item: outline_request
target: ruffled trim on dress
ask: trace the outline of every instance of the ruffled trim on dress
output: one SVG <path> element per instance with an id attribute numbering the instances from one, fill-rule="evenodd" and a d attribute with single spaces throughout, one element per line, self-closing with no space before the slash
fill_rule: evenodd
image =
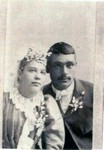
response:
<path id="1" fill-rule="evenodd" d="M 24 112 L 26 119 L 26 120 L 23 127 L 22 133 L 19 140 L 17 148 L 27 148 L 27 145 L 24 144 L 26 143 L 23 139 L 27 140 L 26 141 L 30 140 L 28 141 L 32 141 L 28 143 L 29 144 L 28 146 L 29 149 L 29 147 L 31 148 L 34 142 L 30 137 L 29 139 L 29 136 L 30 132 L 34 130 L 34 128 L 36 128 L 37 119 L 36 112 L 36 107 L 37 105 L 40 109 L 42 105 L 43 102 L 44 104 L 44 97 L 41 91 L 39 91 L 37 95 L 36 95 L 32 98 L 26 98 L 21 95 L 18 90 L 19 89 L 13 88 L 11 92 L 10 93 L 10 99 L 14 105 L 16 109 L 21 110 L 19 111 Z M 23 144 L 22 140 L 23 141 L 25 142 Z M 44 125 L 44 121 L 42 124 Z M 29 143 L 31 143 L 30 145 Z"/>
<path id="2" fill-rule="evenodd" d="M 19 109 L 20 111 L 25 113 L 25 117 L 28 118 L 32 119 L 33 117 L 34 119 L 34 109 L 37 105 L 38 106 L 40 107 L 42 102 L 44 102 L 44 97 L 41 91 L 36 95 L 32 98 L 32 101 L 31 100 L 31 98 L 26 98 L 22 96 L 16 88 L 14 88 L 10 93 L 10 99 L 11 99 L 13 104 L 15 105 L 16 109 Z"/>

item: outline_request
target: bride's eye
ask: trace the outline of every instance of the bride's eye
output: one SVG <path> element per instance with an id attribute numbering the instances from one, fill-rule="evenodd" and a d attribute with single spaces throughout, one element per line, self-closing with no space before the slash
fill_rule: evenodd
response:
<path id="1" fill-rule="evenodd" d="M 45 75 L 46 73 L 46 71 L 45 70 L 41 70 L 41 74 Z"/>
<path id="2" fill-rule="evenodd" d="M 32 72 L 36 72 L 37 70 L 34 68 L 29 68 L 28 71 L 32 73 Z"/>

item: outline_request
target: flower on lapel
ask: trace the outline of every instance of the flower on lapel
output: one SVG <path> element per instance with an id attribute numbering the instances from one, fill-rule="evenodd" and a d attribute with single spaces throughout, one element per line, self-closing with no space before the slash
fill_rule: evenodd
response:
<path id="1" fill-rule="evenodd" d="M 83 107 L 83 103 L 82 99 L 85 93 L 85 92 L 84 90 L 78 98 L 76 98 L 73 96 L 72 102 L 68 105 L 72 107 L 71 113 L 75 112 L 78 108 L 82 109 Z"/>

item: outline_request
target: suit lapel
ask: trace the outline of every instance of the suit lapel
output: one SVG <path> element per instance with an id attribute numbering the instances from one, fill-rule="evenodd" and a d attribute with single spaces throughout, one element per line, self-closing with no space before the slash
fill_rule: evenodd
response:
<path id="1" fill-rule="evenodd" d="M 72 97 L 71 104 L 74 96 L 76 100 L 77 99 L 81 96 L 81 94 L 84 90 L 84 88 L 80 81 L 78 80 L 74 80 L 74 85 L 75 83 Z M 66 116 L 67 114 L 70 115 L 68 114 L 72 115 L 71 110 L 72 112 L 72 108 L 69 104 L 69 107 L 65 114 Z"/>
<path id="2" fill-rule="evenodd" d="M 75 80 L 75 89 L 74 87 L 73 95 L 75 98 L 76 99 L 81 96 L 81 94 L 84 90 L 85 94 L 82 99 L 83 103 L 83 108 L 78 108 L 75 112 L 71 113 L 71 109 L 72 109 L 69 105 L 69 107 L 67 111 L 64 116 L 64 118 L 66 122 L 69 126 L 70 123 L 70 127 L 75 129 L 79 131 L 79 130 L 84 134 L 85 134 L 92 130 L 92 112 L 91 108 L 87 105 L 87 101 L 90 97 L 89 96 L 87 92 L 86 94 L 86 90 L 82 84 L 81 81 L 77 80 Z"/>
<path id="3" fill-rule="evenodd" d="M 66 113 L 64 114 L 62 114 L 64 119 L 66 124 L 71 128 L 75 127 L 73 128 L 76 129 L 78 131 L 80 130 L 81 132 L 79 133 L 85 134 L 92 130 L 92 108 L 91 104 L 88 103 L 91 101 L 91 97 L 90 97 L 88 92 L 87 92 L 85 88 L 82 84 L 80 80 L 75 80 L 75 85 L 73 93 L 73 95 L 77 100 L 78 96 L 79 98 L 80 96 L 83 91 L 85 91 L 85 94 L 82 99 L 83 100 L 84 106 L 82 109 L 78 108 L 75 112 L 71 113 L 71 109 L 72 109 L 69 105 L 69 107 Z M 51 94 L 55 99 L 55 94 L 52 89 L 52 83 L 50 83 L 48 87 L 48 93 L 45 94 Z M 60 109 L 61 113 L 62 113 L 61 108 L 59 102 L 57 102 L 58 105 Z"/>
<path id="4" fill-rule="evenodd" d="M 81 94 L 84 90 L 85 91 L 84 87 L 79 80 L 73 80 L 75 81 L 75 85 L 73 93 L 73 96 L 75 96 L 75 98 L 78 98 Z"/>

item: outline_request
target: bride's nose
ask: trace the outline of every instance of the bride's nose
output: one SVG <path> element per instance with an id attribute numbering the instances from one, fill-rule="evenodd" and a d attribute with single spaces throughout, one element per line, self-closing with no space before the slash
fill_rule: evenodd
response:
<path id="1" fill-rule="evenodd" d="M 39 80 L 41 79 L 41 75 L 39 72 L 35 73 L 34 78 L 34 79 Z"/>

